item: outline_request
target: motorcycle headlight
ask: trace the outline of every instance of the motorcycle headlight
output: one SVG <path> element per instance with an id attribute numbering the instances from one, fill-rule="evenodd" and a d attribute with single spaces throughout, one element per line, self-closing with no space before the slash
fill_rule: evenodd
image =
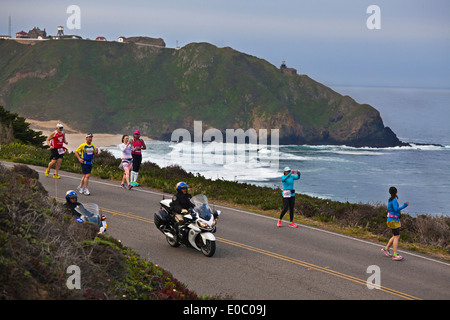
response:
<path id="1" fill-rule="evenodd" d="M 198 221 L 199 226 L 202 228 L 209 228 L 208 224 L 204 223 L 205 222 Z"/>

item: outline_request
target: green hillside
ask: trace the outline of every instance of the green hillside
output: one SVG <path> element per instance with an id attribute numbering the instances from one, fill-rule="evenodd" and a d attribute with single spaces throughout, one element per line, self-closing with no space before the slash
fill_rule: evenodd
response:
<path id="1" fill-rule="evenodd" d="M 228 48 L 221 48 L 205 43 L 192 43 L 178 50 L 137 45 L 133 43 L 102 42 L 83 40 L 43 41 L 33 45 L 23 45 L 14 41 L 0 40 L 0 101 L 7 109 L 26 117 L 43 120 L 60 119 L 83 131 L 115 133 L 128 133 L 138 127 L 144 134 L 157 139 L 170 139 L 173 129 L 184 128 L 193 131 L 193 120 L 203 121 L 204 128 L 213 127 L 223 131 L 228 128 L 280 129 L 280 142 L 286 144 L 344 144 L 358 146 L 394 146 L 402 144 L 390 129 L 384 126 L 378 111 L 368 105 L 360 105 L 349 97 L 341 95 L 305 75 L 294 75 L 282 74 L 279 69 L 266 61 Z"/>

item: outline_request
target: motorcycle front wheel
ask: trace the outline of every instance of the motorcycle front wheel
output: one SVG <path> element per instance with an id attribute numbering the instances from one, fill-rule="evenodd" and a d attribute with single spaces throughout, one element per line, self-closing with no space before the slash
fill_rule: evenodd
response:
<path id="1" fill-rule="evenodd" d="M 212 257 L 214 254 L 216 249 L 216 245 L 215 241 L 207 240 L 206 239 L 206 243 L 201 245 L 201 250 L 204 255 L 208 257 Z"/>

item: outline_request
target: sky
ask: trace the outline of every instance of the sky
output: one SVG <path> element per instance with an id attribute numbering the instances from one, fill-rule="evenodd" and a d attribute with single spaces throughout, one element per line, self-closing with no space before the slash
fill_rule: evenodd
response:
<path id="1" fill-rule="evenodd" d="M 11 16 L 12 35 L 21 30 L 28 31 L 36 26 L 46 30 L 48 35 L 56 35 L 58 25 L 64 26 L 66 34 L 76 34 L 84 38 L 94 39 L 98 36 L 103 36 L 112 41 L 121 36 L 146 36 L 164 39 L 167 47 L 184 46 L 192 42 L 208 42 L 219 47 L 228 47 L 266 60 L 277 67 L 285 60 L 288 67 L 296 68 L 299 74 L 304 74 L 328 86 L 356 86 L 450 88 L 450 0 L 289 0 L 283 1 L 261 0 L 133 0 L 124 1 L 112 0 L 57 0 L 2 0 L 0 8 L 0 34 L 8 34 L 8 17 Z M 69 30 L 74 21 L 73 11 L 66 11 L 72 4 L 79 7 L 79 28 Z M 376 5 L 380 11 L 368 10 L 371 5 Z"/>

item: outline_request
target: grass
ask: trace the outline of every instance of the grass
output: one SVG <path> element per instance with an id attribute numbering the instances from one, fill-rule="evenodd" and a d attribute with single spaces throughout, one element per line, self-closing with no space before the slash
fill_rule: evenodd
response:
<path id="1" fill-rule="evenodd" d="M 186 181 L 190 188 L 190 193 L 194 194 L 205 193 L 210 200 L 217 203 L 278 217 L 281 210 L 282 203 L 279 189 L 221 180 L 211 180 L 197 174 L 188 173 L 179 166 L 173 166 L 162 168 L 151 162 L 144 162 L 141 166 L 139 178 L 141 185 L 153 188 L 168 193 L 173 193 L 175 184 L 180 181 Z M 341 202 L 296 194 L 295 218 L 298 222 L 344 233 L 358 237 L 383 242 L 387 242 L 391 235 L 391 230 L 386 227 L 386 205 Z M 402 213 L 402 226 L 400 246 L 404 248 L 433 255 L 449 261 L 450 253 L 450 217 L 442 216 L 421 215 L 414 217 Z M 0 158 L 10 161 L 47 167 L 49 151 L 16 143 L 8 145 L 3 145 L 0 151 Z M 117 168 L 121 161 L 103 149 L 95 161 L 92 174 L 101 178 L 120 181 L 124 173 Z M 73 153 L 65 155 L 61 170 L 82 173 Z"/>

